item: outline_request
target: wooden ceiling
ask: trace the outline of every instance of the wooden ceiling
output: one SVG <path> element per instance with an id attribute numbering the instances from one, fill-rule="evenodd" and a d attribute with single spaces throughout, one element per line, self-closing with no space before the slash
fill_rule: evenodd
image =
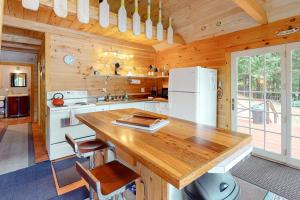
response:
<path id="1" fill-rule="evenodd" d="M 262 24 L 265 22 L 271 22 L 300 14 L 300 0 L 205 0 L 162 0 L 163 4 L 163 20 L 164 28 L 167 28 L 169 16 L 173 18 L 173 26 L 176 33 L 174 46 L 220 35 L 241 30 Z M 68 0 L 68 9 L 69 13 L 67 18 L 60 18 L 55 15 L 53 9 L 53 0 L 40 0 L 41 5 L 38 11 L 34 12 L 29 10 L 23 9 L 21 5 L 21 0 L 5 0 L 5 15 L 11 16 L 32 21 L 86 32 L 141 44 L 146 45 L 150 45 L 159 50 L 172 47 L 164 42 L 159 43 L 156 39 L 149 40 L 143 35 L 138 37 L 134 36 L 131 32 L 121 33 L 117 30 L 117 12 L 120 6 L 120 0 L 108 0 L 111 9 L 111 13 L 110 17 L 112 25 L 107 29 L 101 28 L 98 23 L 98 4 L 99 0 L 91 0 L 90 24 L 81 24 L 76 17 L 76 0 Z M 151 0 L 151 17 L 154 25 L 156 25 L 158 20 L 158 0 Z M 139 0 L 139 11 L 142 21 L 146 21 L 147 11 L 147 0 Z M 125 0 L 128 18 L 131 18 L 134 8 L 134 0 Z M 129 19 L 128 27 L 131 27 L 131 20 Z M 254 7 L 254 14 L 252 9 L 249 5 Z M 156 31 L 154 26 L 154 36 Z"/>
<path id="2" fill-rule="evenodd" d="M 44 35 L 43 33 L 34 31 L 16 28 L 11 27 L 7 26 L 3 26 L 2 40 L 1 45 L 1 49 L 4 50 L 21 52 L 34 53 L 36 54 L 40 52 L 41 48 L 42 42 Z"/>
<path id="3" fill-rule="evenodd" d="M 250 3 L 258 1 L 256 7 L 262 6 L 262 10 L 259 12 L 264 12 L 267 17 L 266 21 L 271 22 L 290 17 L 295 16 L 300 14 L 300 0 L 162 0 L 163 8 L 163 23 L 165 28 L 168 27 L 168 18 L 173 17 L 174 28 L 175 32 L 179 33 L 187 43 L 202 39 L 240 30 L 263 24 L 264 19 L 258 19 L 256 20 L 246 12 L 241 5 L 248 1 Z M 159 0 L 151 0 L 151 18 L 155 25 L 157 24 L 158 18 L 158 4 Z M 139 12 L 143 21 L 145 21 L 147 16 L 147 0 L 139 0 Z M 120 6 L 120 0 L 108 0 L 112 12 L 117 13 Z M 128 17 L 132 16 L 134 9 L 134 0 L 126 0 L 126 6 Z M 90 0 L 94 6 L 98 5 L 99 0 Z"/>

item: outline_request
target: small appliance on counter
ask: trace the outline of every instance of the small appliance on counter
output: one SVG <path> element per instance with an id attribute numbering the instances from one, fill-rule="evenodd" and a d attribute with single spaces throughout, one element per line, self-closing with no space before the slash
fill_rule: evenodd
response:
<path id="1" fill-rule="evenodd" d="M 157 87 L 151 87 L 151 97 L 157 97 Z"/>
<path id="2" fill-rule="evenodd" d="M 161 97 L 164 98 L 168 99 L 168 88 L 162 88 L 162 93 Z"/>
<path id="3" fill-rule="evenodd" d="M 57 107 L 59 107 L 64 105 L 64 101 L 63 98 L 64 100 L 64 95 L 61 93 L 55 93 L 53 96 L 52 100 L 52 104 Z"/>

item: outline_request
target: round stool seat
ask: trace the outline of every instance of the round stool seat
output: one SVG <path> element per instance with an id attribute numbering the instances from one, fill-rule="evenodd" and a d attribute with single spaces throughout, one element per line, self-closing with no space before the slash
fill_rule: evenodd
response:
<path id="1" fill-rule="evenodd" d="M 79 142 L 77 143 L 78 147 L 78 151 L 81 153 L 86 153 L 93 152 L 104 149 L 109 147 L 109 145 L 107 143 L 97 139 L 93 140 L 91 140 Z"/>

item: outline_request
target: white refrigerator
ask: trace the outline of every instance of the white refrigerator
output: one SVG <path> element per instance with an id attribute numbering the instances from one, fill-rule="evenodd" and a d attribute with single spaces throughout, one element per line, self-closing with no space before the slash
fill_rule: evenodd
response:
<path id="1" fill-rule="evenodd" d="M 171 69 L 170 73 L 168 90 L 169 104 L 169 116 L 190 121 L 198 123 L 212 126 L 216 126 L 217 104 L 217 70 L 200 67 L 187 67 L 185 68 L 179 68 Z"/>

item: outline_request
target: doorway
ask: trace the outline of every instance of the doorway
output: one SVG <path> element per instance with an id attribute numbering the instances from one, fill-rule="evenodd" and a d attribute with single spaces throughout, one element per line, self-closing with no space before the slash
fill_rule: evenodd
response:
<path id="1" fill-rule="evenodd" d="M 300 167 L 300 98 L 300 43 L 293 43 L 295 44 L 282 45 L 238 52 L 232 54 L 232 111 L 232 124 L 233 130 L 243 133 L 252 135 L 253 139 L 254 153 L 267 158 L 299 167 Z"/>

